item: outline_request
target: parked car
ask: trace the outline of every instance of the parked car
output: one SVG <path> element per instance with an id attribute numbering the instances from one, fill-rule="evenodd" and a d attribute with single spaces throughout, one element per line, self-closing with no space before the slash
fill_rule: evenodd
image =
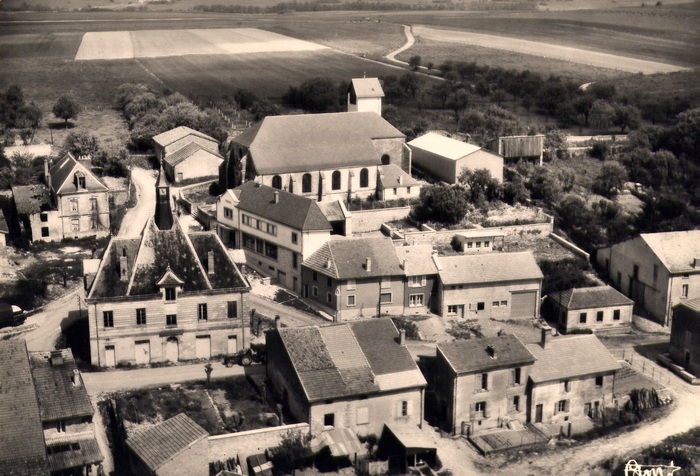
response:
<path id="1" fill-rule="evenodd" d="M 24 311 L 17 306 L 4 303 L 0 303 L 0 328 L 11 326 L 15 326 L 22 323 L 24 319 Z"/>
<path id="2" fill-rule="evenodd" d="M 265 363 L 266 359 L 265 344 L 253 344 L 251 348 L 240 351 L 232 355 L 224 357 L 223 363 L 227 367 L 231 367 L 236 364 L 244 366 L 248 366 L 255 362 L 258 363 Z"/>

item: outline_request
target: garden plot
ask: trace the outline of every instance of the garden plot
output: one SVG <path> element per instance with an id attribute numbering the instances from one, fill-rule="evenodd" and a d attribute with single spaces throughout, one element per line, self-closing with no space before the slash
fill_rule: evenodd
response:
<path id="1" fill-rule="evenodd" d="M 85 33 L 75 58 L 77 60 L 107 60 L 137 58 L 153 58 L 190 55 L 231 55 L 251 53 L 314 51 L 328 48 L 321 45 L 262 30 L 249 28 L 235 29 L 156 30 L 146 31 L 92 32 Z"/>

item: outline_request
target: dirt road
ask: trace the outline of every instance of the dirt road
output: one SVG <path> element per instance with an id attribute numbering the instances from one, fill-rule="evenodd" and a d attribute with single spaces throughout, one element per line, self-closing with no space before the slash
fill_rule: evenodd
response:
<path id="1" fill-rule="evenodd" d="M 434 41 L 479 46 L 556 59 L 582 64 L 634 73 L 652 74 L 657 73 L 664 73 L 687 70 L 688 68 L 662 63 L 569 47 L 514 38 L 483 34 L 464 31 L 434 29 L 419 25 L 412 25 L 412 33 L 417 37 Z"/>
<path id="2" fill-rule="evenodd" d="M 403 25 L 404 29 L 404 33 L 407 39 L 406 43 L 396 50 L 386 55 L 385 57 L 392 62 L 399 63 L 404 65 L 408 65 L 408 63 L 397 59 L 396 56 L 397 55 L 413 46 L 415 39 L 411 31 L 411 25 Z"/>
<path id="3" fill-rule="evenodd" d="M 62 297 L 46 305 L 42 311 L 27 318 L 25 322 L 21 326 L 17 328 L 37 326 L 36 328 L 28 332 L 21 337 L 25 338 L 27 345 L 29 351 L 40 351 L 53 350 L 57 341 L 61 334 L 61 327 L 65 327 L 79 317 L 77 296 L 82 296 L 82 286 L 77 286 Z M 83 316 L 87 315 L 86 308 L 83 300 L 82 305 Z"/>
<path id="4" fill-rule="evenodd" d="M 153 210 L 155 202 L 155 185 L 157 172 L 153 170 L 148 170 L 138 167 L 134 167 L 131 172 L 132 179 L 136 188 L 137 198 L 137 203 L 135 207 L 127 210 L 118 234 L 119 238 L 139 238 L 145 225 Z"/>

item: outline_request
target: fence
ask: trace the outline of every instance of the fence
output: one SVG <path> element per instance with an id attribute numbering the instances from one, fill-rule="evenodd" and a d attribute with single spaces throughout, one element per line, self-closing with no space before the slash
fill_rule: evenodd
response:
<path id="1" fill-rule="evenodd" d="M 667 370 L 654 362 L 636 352 L 633 348 L 612 349 L 611 352 L 616 359 L 626 361 L 633 369 L 641 373 L 645 376 L 658 383 L 665 386 L 669 385 L 672 377 Z"/>

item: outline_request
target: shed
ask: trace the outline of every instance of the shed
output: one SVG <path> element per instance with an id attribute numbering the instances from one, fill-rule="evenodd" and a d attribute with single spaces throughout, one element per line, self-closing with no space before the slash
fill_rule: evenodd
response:
<path id="1" fill-rule="evenodd" d="M 487 169 L 499 183 L 503 181 L 503 157 L 478 146 L 443 136 L 434 132 L 430 132 L 407 143 L 412 152 L 412 162 L 415 167 L 449 184 L 455 184 L 462 170 L 466 168 L 470 170 Z"/>
<path id="2" fill-rule="evenodd" d="M 542 165 L 544 142 L 544 135 L 538 135 L 516 136 L 510 136 L 500 137 L 492 142 L 490 149 L 502 156 L 507 161 L 514 161 L 520 159 L 534 159 L 538 161 L 539 165 Z"/>
<path id="3" fill-rule="evenodd" d="M 424 464 L 434 467 L 437 460 L 437 447 L 418 427 L 407 425 L 397 424 L 385 425 L 378 444 L 378 454 L 384 458 L 388 458 L 390 471 L 395 471 L 406 474 L 408 467 L 417 467 Z"/>

